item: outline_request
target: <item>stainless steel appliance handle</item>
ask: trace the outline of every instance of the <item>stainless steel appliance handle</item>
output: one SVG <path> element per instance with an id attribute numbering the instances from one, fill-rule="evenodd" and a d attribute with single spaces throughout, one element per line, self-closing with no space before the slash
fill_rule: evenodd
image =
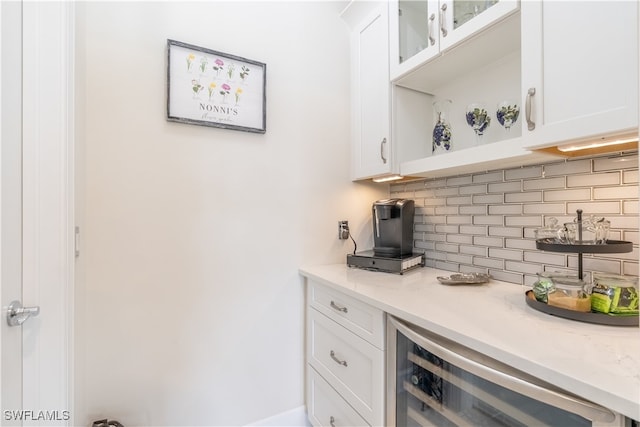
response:
<path id="1" fill-rule="evenodd" d="M 535 378 L 465 347 L 461 345 L 442 338 L 448 342 L 444 345 L 435 341 L 433 336 L 429 338 L 416 331 L 410 326 L 388 315 L 388 321 L 400 332 L 408 338 L 430 352 L 452 364 L 484 379 L 531 398 L 581 416 L 591 421 L 608 422 L 613 422 L 616 418 L 614 413 L 608 409 L 564 392 L 549 385 L 536 383 Z"/>

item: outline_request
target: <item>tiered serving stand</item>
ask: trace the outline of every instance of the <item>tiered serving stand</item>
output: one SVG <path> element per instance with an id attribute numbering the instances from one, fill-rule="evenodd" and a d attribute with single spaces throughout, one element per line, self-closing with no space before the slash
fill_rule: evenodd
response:
<path id="1" fill-rule="evenodd" d="M 631 242 L 623 241 L 609 240 L 604 244 L 582 244 L 582 210 L 577 210 L 578 234 L 577 239 L 575 244 L 569 244 L 557 243 L 552 239 L 540 239 L 536 240 L 536 248 L 542 250 L 552 252 L 573 253 L 577 253 L 578 257 L 578 278 L 583 280 L 583 254 L 588 253 L 627 253 L 632 251 L 633 247 Z M 539 311 L 552 315 L 565 318 L 584 322 L 616 326 L 634 326 L 638 327 L 640 323 L 638 315 L 622 316 L 615 316 L 607 314 L 594 312 L 579 312 L 549 305 L 545 303 L 537 301 L 531 289 L 525 293 L 525 300 L 528 306 Z"/>

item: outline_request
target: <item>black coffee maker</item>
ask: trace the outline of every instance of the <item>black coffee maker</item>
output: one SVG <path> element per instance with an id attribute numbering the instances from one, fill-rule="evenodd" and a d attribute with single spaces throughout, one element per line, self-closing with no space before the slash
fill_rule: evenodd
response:
<path id="1" fill-rule="evenodd" d="M 413 200 L 403 199 L 387 199 L 375 201 L 372 207 L 372 212 L 374 239 L 374 255 L 380 257 L 395 258 L 413 254 L 413 226 L 415 210 L 415 204 Z"/>

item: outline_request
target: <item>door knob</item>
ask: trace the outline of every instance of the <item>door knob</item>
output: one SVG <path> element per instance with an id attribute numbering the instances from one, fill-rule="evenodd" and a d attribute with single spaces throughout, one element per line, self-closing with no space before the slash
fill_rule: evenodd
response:
<path id="1" fill-rule="evenodd" d="M 14 299 L 9 305 L 7 309 L 7 322 L 9 326 L 18 326 L 23 324 L 29 317 L 38 315 L 40 311 L 40 306 L 28 307 L 23 307 L 20 301 Z"/>

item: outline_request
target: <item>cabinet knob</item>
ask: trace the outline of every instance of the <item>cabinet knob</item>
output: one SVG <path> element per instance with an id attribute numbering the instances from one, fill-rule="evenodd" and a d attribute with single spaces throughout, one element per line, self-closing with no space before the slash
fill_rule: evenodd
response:
<path id="1" fill-rule="evenodd" d="M 532 121 L 531 117 L 532 113 L 531 108 L 532 110 L 532 98 L 536 92 L 536 88 L 529 88 L 527 94 L 525 105 L 525 116 L 529 132 L 535 130 L 535 122 Z"/>

